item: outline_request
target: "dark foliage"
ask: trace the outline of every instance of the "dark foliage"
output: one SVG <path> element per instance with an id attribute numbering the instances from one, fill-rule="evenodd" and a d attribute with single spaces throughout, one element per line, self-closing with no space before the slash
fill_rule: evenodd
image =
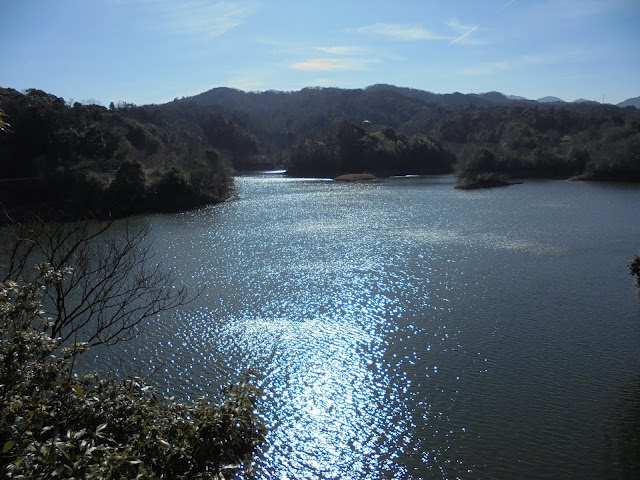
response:
<path id="1" fill-rule="evenodd" d="M 228 197 L 231 181 L 227 166 L 221 155 L 212 152 L 211 144 L 221 143 L 228 147 L 229 141 L 220 130 L 205 135 L 194 122 L 166 114 L 156 107 L 137 107 L 125 105 L 118 108 L 107 109 L 99 106 L 66 105 L 64 100 L 38 90 L 27 90 L 24 94 L 10 89 L 0 89 L 0 103 L 11 124 L 0 137 L 0 205 L 17 216 L 35 212 L 41 216 L 67 219 L 88 216 L 121 216 L 155 209 L 169 204 L 167 199 L 155 200 L 156 183 L 175 168 L 182 170 L 189 180 L 181 196 L 172 200 L 183 209 L 221 201 Z M 226 131 L 234 129 L 230 123 Z"/>
<path id="2" fill-rule="evenodd" d="M 634 254 L 631 260 L 628 264 L 629 273 L 635 278 L 635 286 L 640 289 L 640 257 L 638 254 Z"/>
<path id="3" fill-rule="evenodd" d="M 311 142 L 306 151 L 311 165 L 334 153 L 317 143 L 338 120 L 347 120 L 360 126 L 364 120 L 369 122 L 368 130 L 380 131 L 389 127 L 404 135 L 422 135 L 434 138 L 458 157 L 458 170 L 465 171 L 469 162 L 473 163 L 476 150 L 485 149 L 495 156 L 495 170 L 514 177 L 569 178 L 640 181 L 640 112 L 634 107 L 622 108 L 594 103 L 546 103 L 508 98 L 497 92 L 477 95 L 449 94 L 441 95 L 423 91 L 384 85 L 376 85 L 364 89 L 308 88 L 294 92 L 245 92 L 221 87 L 173 104 L 197 104 L 206 109 L 231 117 L 249 131 L 254 132 L 265 156 L 277 162 L 291 147 L 295 151 L 307 142 Z"/>
<path id="4" fill-rule="evenodd" d="M 513 184 L 507 181 L 502 174 L 488 171 L 481 171 L 479 172 L 468 172 L 463 176 L 459 177 L 458 181 L 455 187 L 456 189 L 465 190 L 472 190 L 492 188 L 507 186 Z"/>
<path id="5" fill-rule="evenodd" d="M 624 111 L 620 108 L 603 106 L 586 110 L 550 107 L 544 109 L 515 107 L 470 108 L 453 116 L 441 124 L 439 133 L 443 141 L 456 152 L 459 160 L 458 169 L 463 172 L 476 171 L 481 167 L 478 162 L 487 164 L 485 170 L 502 172 L 517 177 L 569 178 L 639 181 L 640 177 L 640 158 L 637 152 L 640 140 L 640 131 L 634 126 L 640 116 L 637 110 Z"/>
<path id="6" fill-rule="evenodd" d="M 95 375 L 75 375 L 72 370 L 75 359 L 87 347 L 77 343 L 60 350 L 60 341 L 42 332 L 49 322 L 41 313 L 40 295 L 42 290 L 64 284 L 64 274 L 43 265 L 36 280 L 21 286 L 11 280 L 0 283 L 0 445 L 0 474 L 4 478 L 39 479 L 60 478 L 91 478 L 112 479 L 133 478 L 212 479 L 241 478 L 251 473 L 251 458 L 264 438 L 264 426 L 253 410 L 259 390 L 246 381 L 229 388 L 218 404 L 203 398 L 192 406 L 161 397 L 141 379 L 133 378 L 121 381 L 113 379 L 101 380 Z"/>
<path id="7" fill-rule="evenodd" d="M 39 222 L 31 225 L 15 224 L 0 230 L 3 261 L 0 282 L 0 477 L 21 479 L 86 478 L 114 479 L 131 478 L 213 479 L 244 478 L 251 475 L 251 461 L 265 434 L 264 424 L 253 410 L 260 391 L 248 382 L 256 376 L 249 372 L 246 380 L 228 388 L 216 399 L 201 399 L 192 405 L 161 397 L 141 379 L 101 379 L 96 375 L 77 375 L 73 370 L 79 356 L 96 345 L 106 346 L 135 336 L 139 323 L 188 302 L 185 288 L 178 285 L 152 258 L 146 238 L 147 229 L 131 229 L 126 223 L 115 231 L 111 224 L 91 222 L 48 224 Z"/>
<path id="8" fill-rule="evenodd" d="M 169 121 L 183 125 L 202 139 L 205 144 L 218 150 L 226 155 L 235 170 L 247 169 L 256 166 L 264 166 L 270 164 L 262 153 L 264 147 L 259 146 L 259 141 L 253 133 L 248 133 L 237 118 L 233 121 L 229 120 L 220 112 L 215 109 L 206 108 L 194 102 L 171 102 L 160 107 L 163 115 Z"/>
<path id="9" fill-rule="evenodd" d="M 115 177 L 109 186 L 106 192 L 106 196 L 107 204 L 118 214 L 129 214 L 134 212 L 136 207 L 145 201 L 145 189 L 146 181 L 144 169 L 141 163 L 137 161 L 125 160 L 119 166 L 116 172 Z"/>
<path id="10" fill-rule="evenodd" d="M 97 106 L 65 105 L 63 100 L 33 88 L 24 94 L 0 88 L 0 106 L 9 117 L 9 134 L 0 137 L 0 156 L 11 160 L 0 164 L 0 202 L 24 209 L 49 205 L 78 217 L 76 210 L 86 211 L 100 205 L 102 214 L 123 215 L 135 211 L 187 208 L 227 197 L 230 183 L 224 162 L 239 170 L 282 166 L 290 153 L 305 171 L 386 170 L 390 156 L 400 162 L 395 171 L 413 169 L 419 162 L 413 154 L 423 157 L 434 142 L 457 157 L 456 169 L 464 174 L 478 171 L 480 155 L 492 154 L 491 169 L 512 177 L 566 178 L 640 181 L 640 113 L 637 108 L 585 103 L 545 103 L 509 98 L 496 92 L 478 95 L 448 94 L 444 95 L 387 85 L 375 85 L 366 89 L 308 88 L 294 92 L 247 92 L 221 87 L 196 96 L 159 105 L 139 107 L 128 104 L 111 105 L 109 109 Z M 144 201 L 134 206 L 111 205 L 107 190 L 122 161 L 140 161 L 146 177 Z M 187 180 L 185 195 L 173 201 L 167 197 L 155 198 L 156 183 L 176 166 Z M 352 138 L 335 126 L 345 121 L 364 129 L 367 137 Z M 382 132 L 390 128 L 400 139 L 400 145 L 391 150 L 391 139 Z M 90 185 L 97 187 L 84 202 L 78 202 Z M 209 150 L 215 150 L 223 162 L 209 160 Z M 328 130 L 337 137 L 325 142 Z M 411 144 L 414 138 L 429 139 L 415 144 Z"/>
<path id="11" fill-rule="evenodd" d="M 430 137 L 416 135 L 411 137 L 401 134 L 390 128 L 371 133 L 353 122 L 343 121 L 337 123 L 322 136 L 303 140 L 291 149 L 287 163 L 287 172 L 292 175 L 313 175 L 317 174 L 333 176 L 347 173 L 370 172 L 379 175 L 410 174 L 437 174 L 451 172 L 454 161 L 453 155 L 443 149 L 438 141 Z"/>
<path id="12" fill-rule="evenodd" d="M 485 148 L 480 148 L 474 152 L 465 165 L 465 170 L 473 172 L 482 171 L 492 171 L 496 170 L 497 166 L 496 158 L 494 154 L 490 151 Z"/>

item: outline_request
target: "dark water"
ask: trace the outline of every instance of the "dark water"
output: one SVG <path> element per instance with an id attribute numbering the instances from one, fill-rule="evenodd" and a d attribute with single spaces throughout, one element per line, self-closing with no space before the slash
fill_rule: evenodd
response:
<path id="1" fill-rule="evenodd" d="M 174 269 L 182 282 L 205 286 L 205 293 L 194 303 L 147 326 L 138 340 L 97 356 L 97 363 L 143 374 L 157 367 L 153 380 L 165 391 L 184 398 L 218 394 L 220 386 L 250 367 L 264 374 L 261 410 L 269 425 L 268 444 L 257 464 L 260 479 L 505 478 L 620 478 L 620 420 L 640 371 L 640 302 L 625 264 L 640 247 L 640 190 L 638 186 L 549 181 L 531 182 L 507 188 L 470 192 L 455 191 L 452 177 L 390 179 L 358 184 L 342 184 L 321 180 L 289 179 L 275 173 L 237 177 L 239 199 L 223 205 L 178 215 L 148 217 L 162 263 Z"/>

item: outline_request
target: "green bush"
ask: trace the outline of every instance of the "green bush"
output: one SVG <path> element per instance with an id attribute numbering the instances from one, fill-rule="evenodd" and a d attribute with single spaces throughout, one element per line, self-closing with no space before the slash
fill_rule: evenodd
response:
<path id="1" fill-rule="evenodd" d="M 202 203 L 199 194 L 190 183 L 184 171 L 177 166 L 173 166 L 164 172 L 156 183 L 150 189 L 153 196 L 151 200 L 154 206 L 154 210 L 163 211 L 177 211 L 183 209 L 192 208 Z"/>
<path id="2" fill-rule="evenodd" d="M 221 153 L 215 149 L 209 148 L 204 151 L 204 160 L 199 164 L 195 165 L 191 168 L 190 179 L 190 183 L 198 194 L 209 202 L 214 201 L 222 201 L 228 198 L 229 194 L 231 181 L 229 175 L 228 169 Z"/>
<path id="3" fill-rule="evenodd" d="M 162 478 L 181 479 L 204 478 L 238 478 L 251 473 L 251 460 L 256 448 L 264 440 L 264 426 L 253 410 L 260 391 L 245 381 L 226 390 L 224 399 L 217 405 L 203 398 L 191 406 L 159 395 L 140 378 L 100 380 L 96 375 L 78 375 L 72 372 L 75 360 L 87 347 L 82 344 L 72 344 L 63 349 L 59 341 L 43 333 L 50 321 L 42 315 L 41 293 L 44 287 L 63 283 L 66 272 L 55 271 L 48 264 L 41 264 L 38 279 L 21 286 L 11 280 L 0 283 L 0 449 L 0 475 L 4 478 L 39 479 L 60 478 L 141 479 Z"/>

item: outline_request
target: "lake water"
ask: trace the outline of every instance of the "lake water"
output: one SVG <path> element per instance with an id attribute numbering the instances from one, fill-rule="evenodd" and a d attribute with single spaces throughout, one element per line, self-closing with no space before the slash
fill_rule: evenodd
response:
<path id="1" fill-rule="evenodd" d="M 456 191 L 453 177 L 392 178 L 353 185 L 313 179 L 293 179 L 274 172 L 236 177 L 238 200 L 178 215 L 155 215 L 135 220 L 151 222 L 154 245 L 163 264 L 173 269 L 180 281 L 206 289 L 197 301 L 146 326 L 143 336 L 95 356 L 96 364 L 144 375 L 157 368 L 151 379 L 164 391 L 185 399 L 218 394 L 221 386 L 251 367 L 263 375 L 260 409 L 269 426 L 266 447 L 256 464 L 259 479 L 346 479 L 431 478 L 496 479 L 621 478 L 621 452 L 628 448 L 620 434 L 625 412 L 640 401 L 633 393 L 640 382 L 640 301 L 626 264 L 640 246 L 640 186 L 556 181 L 532 181 L 506 188 L 477 191 Z"/>

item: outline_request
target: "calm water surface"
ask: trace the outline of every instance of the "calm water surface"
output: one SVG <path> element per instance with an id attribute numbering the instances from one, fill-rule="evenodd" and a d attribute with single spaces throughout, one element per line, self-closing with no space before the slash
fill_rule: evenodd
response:
<path id="1" fill-rule="evenodd" d="M 148 216 L 159 257 L 183 282 L 206 289 L 197 301 L 148 325 L 138 339 L 97 355 L 97 364 L 143 374 L 158 369 L 151 379 L 164 391 L 183 398 L 218 395 L 221 386 L 251 367 L 264 375 L 260 409 L 269 426 L 266 448 L 257 462 L 258 479 L 517 478 L 620 478 L 620 419 L 640 374 L 640 301 L 625 265 L 640 246 L 640 188 L 636 186 L 536 180 L 507 188 L 470 192 L 455 191 L 453 177 L 396 178 L 356 184 L 341 184 L 323 180 L 291 179 L 274 172 L 237 177 L 238 200 L 181 215 Z"/>

